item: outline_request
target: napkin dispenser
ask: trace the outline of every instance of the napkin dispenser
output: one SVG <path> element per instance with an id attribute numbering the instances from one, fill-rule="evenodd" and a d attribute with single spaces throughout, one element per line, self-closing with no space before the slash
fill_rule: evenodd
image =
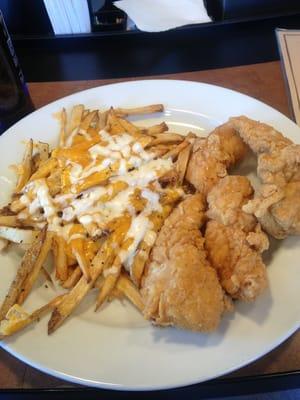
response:
<path id="1" fill-rule="evenodd" d="M 220 20 L 244 18 L 273 15 L 278 14 L 286 14 L 300 11 L 300 0 L 227 0 L 205 0 L 205 5 L 208 13 L 212 18 L 214 20 Z"/>

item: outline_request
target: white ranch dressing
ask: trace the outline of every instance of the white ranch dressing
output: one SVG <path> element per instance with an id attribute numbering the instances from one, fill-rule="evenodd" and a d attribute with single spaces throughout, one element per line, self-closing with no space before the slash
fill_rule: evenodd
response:
<path id="1" fill-rule="evenodd" d="M 162 207 L 160 203 L 159 202 L 159 198 L 160 200 L 159 194 L 152 191 L 146 188 L 142 190 L 141 195 L 144 198 L 148 201 L 147 205 L 147 209 L 149 209 L 152 211 L 162 211 Z"/>
<path id="2" fill-rule="evenodd" d="M 19 200 L 27 206 L 31 214 L 37 214 L 42 209 L 50 230 L 61 236 L 67 241 L 85 237 L 84 235 L 76 233 L 70 237 L 70 230 L 75 225 L 71 222 L 77 219 L 88 230 L 91 226 L 95 227 L 94 231 L 100 231 L 108 222 L 121 216 L 127 212 L 132 216 L 131 224 L 125 239 L 132 239 L 132 243 L 127 250 L 122 250 L 119 255 L 125 268 L 129 271 L 140 243 L 144 240 L 148 246 L 153 246 L 157 234 L 152 230 L 153 225 L 149 218 L 150 214 L 155 211 L 162 212 L 162 207 L 159 201 L 159 194 L 148 188 L 149 183 L 153 182 L 160 176 L 172 168 L 173 164 L 171 159 L 154 159 L 154 154 L 146 152 L 140 143 L 127 133 L 116 135 L 111 135 L 102 129 L 100 136 L 107 145 L 97 143 L 88 150 L 92 162 L 84 169 L 80 164 L 70 161 L 66 162 L 70 167 L 70 178 L 72 185 L 96 172 L 103 170 L 118 161 L 119 165 L 117 175 L 109 179 L 110 184 L 121 180 L 129 186 L 118 193 L 111 200 L 104 202 L 100 200 L 102 196 L 107 195 L 112 196 L 113 192 L 112 187 L 95 186 L 79 194 L 71 193 L 51 197 L 46 180 L 42 179 L 31 182 L 27 185 L 26 190 L 30 190 L 29 194 L 24 194 Z M 148 200 L 145 208 L 138 216 L 130 200 L 136 189 L 140 190 L 142 198 Z M 106 273 L 115 273 L 112 266 Z M 127 171 L 133 167 L 138 169 Z M 75 129 L 71 135 L 75 136 Z"/>
<path id="3" fill-rule="evenodd" d="M 145 214 L 141 213 L 132 220 L 131 225 L 126 235 L 125 240 L 130 238 L 134 240 L 133 241 L 127 250 L 122 250 L 119 255 L 122 263 L 127 271 L 129 271 L 132 264 L 138 247 L 140 243 L 144 238 L 148 230 L 152 228 L 153 224 Z"/>
<path id="4" fill-rule="evenodd" d="M 130 172 L 123 176 L 122 176 L 121 180 L 125 182 L 130 186 L 135 186 L 141 188 L 141 189 L 145 187 L 152 181 L 156 179 L 158 175 L 157 173 L 161 171 L 166 171 L 172 168 L 172 163 L 171 159 L 155 159 L 157 160 L 152 160 L 145 164 L 141 165 L 139 169 Z M 113 182 L 121 179 L 118 177 L 114 177 L 110 179 Z"/>
<path id="5" fill-rule="evenodd" d="M 78 132 L 78 127 L 76 127 L 71 133 L 68 137 L 65 144 L 66 144 L 66 147 L 68 147 L 72 146 L 73 140 L 76 135 Z"/>
<path id="6" fill-rule="evenodd" d="M 29 213 L 33 215 L 40 209 L 42 209 L 46 218 L 48 219 L 56 214 L 58 210 L 57 206 L 55 205 L 51 196 L 50 197 L 49 189 L 46 183 L 45 179 L 38 179 L 30 182 L 30 186 L 32 193 L 35 198 L 29 205 Z"/>

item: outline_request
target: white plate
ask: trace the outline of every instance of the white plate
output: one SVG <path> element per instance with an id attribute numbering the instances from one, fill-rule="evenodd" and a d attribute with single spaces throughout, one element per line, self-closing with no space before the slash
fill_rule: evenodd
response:
<path id="1" fill-rule="evenodd" d="M 23 361 L 47 373 L 73 382 L 105 388 L 145 390 L 177 387 L 207 380 L 234 370 L 264 355 L 290 336 L 300 326 L 300 265 L 300 237 L 273 243 L 272 250 L 267 256 L 270 287 L 254 304 L 238 304 L 234 313 L 225 317 L 218 331 L 210 335 L 187 332 L 175 329 L 162 329 L 153 327 L 142 319 L 136 310 L 128 304 L 114 302 L 99 313 L 94 313 L 92 305 L 96 293 L 91 293 L 72 317 L 49 338 L 46 331 L 48 317 L 25 331 L 1 343 L 2 347 Z M 158 120 L 166 120 L 173 130 L 205 132 L 234 115 L 246 114 L 250 117 L 272 124 L 295 142 L 299 142 L 300 130 L 294 123 L 272 108 L 254 99 L 232 91 L 209 85 L 184 81 L 150 80 L 109 85 L 81 92 L 52 103 L 28 116 L 10 129 L 0 139 L 0 161 L 1 181 L 0 201 L 5 204 L 12 186 L 13 172 L 7 167 L 20 160 L 24 149 L 22 140 L 30 138 L 37 139 L 55 144 L 58 132 L 58 123 L 51 115 L 64 107 L 70 107 L 79 102 L 89 107 L 132 106 L 162 102 L 166 107 L 166 112 Z M 19 259 L 17 252 L 1 256 L 0 300 L 2 300 L 14 275 Z M 30 311 L 54 296 L 53 290 L 40 283 L 25 304 Z M 158 118 L 149 116 L 143 123 L 155 123 Z"/>

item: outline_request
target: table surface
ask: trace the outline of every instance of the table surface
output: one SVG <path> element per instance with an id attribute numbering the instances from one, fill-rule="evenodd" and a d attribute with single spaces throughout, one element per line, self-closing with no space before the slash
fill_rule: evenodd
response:
<path id="1" fill-rule="evenodd" d="M 286 115 L 290 116 L 288 100 L 279 61 L 259 64 L 229 68 L 195 72 L 189 72 L 170 75 L 155 76 L 155 78 L 178 79 L 209 83 L 232 89 L 256 98 L 268 104 Z M 0 349 L 0 389 L 5 388 L 45 388 L 74 387 L 74 385 L 42 373 L 30 367 L 6 353 L 4 350 Z M 259 360 L 227 376 L 236 377 L 300 370 L 300 330 L 283 344 Z M 36 108 L 40 107 L 52 101 L 81 90 L 110 83 L 123 81 L 126 79 L 118 79 L 114 80 L 73 81 L 63 82 L 29 83 L 29 90 Z M 148 79 L 152 77 L 147 77 L 142 79 Z M 133 80 L 134 78 L 125 80 Z"/>

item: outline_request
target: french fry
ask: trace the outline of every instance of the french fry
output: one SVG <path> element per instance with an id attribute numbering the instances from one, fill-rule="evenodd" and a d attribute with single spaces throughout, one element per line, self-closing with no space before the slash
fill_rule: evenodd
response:
<path id="1" fill-rule="evenodd" d="M 98 130 L 102 130 L 106 127 L 107 123 L 108 111 L 102 112 L 98 111 L 98 124 L 97 126 Z"/>
<path id="2" fill-rule="evenodd" d="M 63 283 L 68 277 L 68 270 L 67 259 L 65 251 L 65 242 L 63 238 L 64 237 L 58 236 L 56 235 L 53 240 L 53 244 L 52 248 L 54 257 L 54 263 L 56 275 L 57 279 L 61 280 Z"/>
<path id="3" fill-rule="evenodd" d="M 186 140 L 187 138 L 192 145 L 194 143 L 194 139 L 195 139 L 200 136 L 198 136 L 194 133 L 190 131 L 190 133 L 189 131 L 186 137 Z"/>
<path id="4" fill-rule="evenodd" d="M 17 193 L 21 191 L 28 181 L 32 173 L 33 164 L 32 164 L 33 142 L 31 138 L 27 143 L 25 153 L 23 159 L 22 164 L 18 166 L 19 176 L 15 191 Z"/>
<path id="5" fill-rule="evenodd" d="M 138 137 L 141 133 L 141 129 L 136 126 L 127 120 L 120 118 L 119 119 L 119 124 L 123 127 L 123 131 L 124 131 L 135 137 Z"/>
<path id="6" fill-rule="evenodd" d="M 69 276 L 64 282 L 62 286 L 66 289 L 70 289 L 75 286 L 81 277 L 82 276 L 82 272 L 80 267 L 78 265 L 72 272 Z"/>
<path id="7" fill-rule="evenodd" d="M 61 302 L 65 295 L 59 295 L 50 301 L 50 302 L 36 310 L 33 313 L 29 314 L 18 304 L 14 304 L 8 311 L 4 319 L 0 323 L 0 340 L 5 337 L 10 336 L 18 332 L 34 322 L 38 322 L 40 319 L 42 317 Z"/>
<path id="8" fill-rule="evenodd" d="M 138 137 L 137 140 L 141 145 L 144 149 L 151 146 L 152 141 L 154 140 L 152 136 L 146 135 L 142 135 Z"/>
<path id="9" fill-rule="evenodd" d="M 160 104 L 129 109 L 119 108 L 104 111 L 85 109 L 83 105 L 74 105 L 69 118 L 64 108 L 61 113 L 59 146 L 50 153 L 47 143 L 36 143 L 34 156 L 31 142 L 27 146 L 22 165 L 19 169 L 19 192 L 15 193 L 11 204 L 0 211 L 0 248 L 11 241 L 23 246 L 32 246 L 25 253 L 15 279 L 0 310 L 0 319 L 6 317 L 0 325 L 0 335 L 10 335 L 36 320 L 53 308 L 48 325 L 48 334 L 53 333 L 73 312 L 92 288 L 99 288 L 96 310 L 107 300 L 127 297 L 139 310 L 143 311 L 144 305 L 138 289 L 157 234 L 165 220 L 184 192 L 182 187 L 192 145 L 196 136 L 190 132 L 187 136 L 169 132 L 165 121 L 145 128 L 126 120 L 125 116 L 162 112 L 164 107 Z M 19 308 L 31 291 L 40 273 L 51 279 L 43 264 L 51 249 L 54 256 L 54 270 L 61 287 L 68 290 L 67 294 L 56 299 L 30 314 Z M 130 270 L 130 277 L 122 269 L 120 252 L 127 249 L 134 240 L 132 233 L 135 228 L 134 219 L 141 211 L 152 221 L 151 230 L 143 233 Z M 174 164 L 165 161 L 161 168 L 156 167 L 153 180 L 145 184 L 132 172 L 132 177 L 121 177 L 128 171 L 152 160 L 159 158 L 172 158 Z M 113 219 L 114 207 L 119 211 L 117 201 L 107 205 L 113 198 L 132 186 L 133 190 L 128 194 L 130 206 L 120 217 Z M 49 189 L 45 203 L 49 202 L 54 212 L 48 212 L 45 207 L 39 214 L 39 203 L 43 202 L 42 196 L 34 196 L 40 180 L 32 189 L 27 183 L 38 179 L 43 181 Z M 146 188 L 158 195 L 162 211 L 151 211 L 152 198 Z M 106 140 L 99 133 L 103 128 L 112 136 Z M 127 139 L 117 135 L 128 134 L 134 138 L 127 146 Z M 47 231 L 47 227 L 39 231 L 46 223 L 57 232 Z M 133 142 L 138 142 L 144 150 L 149 153 L 149 157 Z M 28 190 L 28 197 L 21 195 Z M 166 171 L 164 164 L 171 166 Z M 152 164 L 149 168 L 149 177 L 152 170 Z M 131 235 L 127 236 L 130 227 Z M 124 198 L 127 202 L 127 192 Z"/>
<path id="10" fill-rule="evenodd" d="M 53 333 L 73 311 L 93 286 L 94 282 L 103 270 L 103 266 L 111 262 L 113 256 L 110 251 L 110 255 L 108 249 L 101 249 L 99 254 L 95 257 L 91 270 L 93 273 L 93 278 L 88 282 L 83 275 L 78 282 L 65 297 L 64 301 L 61 302 L 59 306 L 55 308 L 48 323 L 48 334 Z"/>
<path id="11" fill-rule="evenodd" d="M 124 295 L 120 290 L 115 287 L 111 290 L 111 291 L 109 295 L 107 300 L 110 301 L 111 301 L 115 299 L 122 300 L 124 299 Z"/>
<path id="12" fill-rule="evenodd" d="M 42 162 L 46 161 L 49 157 L 49 145 L 48 143 L 40 142 L 40 141 L 36 143 L 36 147 L 39 155 L 40 155 L 40 159 Z"/>
<path id="13" fill-rule="evenodd" d="M 35 153 L 33 157 L 32 158 L 32 173 L 36 172 L 36 171 L 38 168 L 41 162 L 40 155 L 39 153 Z"/>
<path id="14" fill-rule="evenodd" d="M 71 116 L 68 126 L 67 124 L 66 136 L 65 140 L 66 139 L 72 134 L 75 129 L 78 129 L 83 115 L 84 110 L 84 106 L 80 104 L 74 106 L 71 112 Z"/>
<path id="15" fill-rule="evenodd" d="M 128 108 L 116 108 L 115 111 L 116 114 L 121 117 L 126 117 L 132 115 L 146 114 L 150 114 L 164 111 L 164 107 L 163 104 L 152 104 L 154 105 L 142 106 L 144 107 Z"/>
<path id="16" fill-rule="evenodd" d="M 149 257 L 152 247 L 153 246 L 150 246 L 143 240 L 140 244 L 139 248 L 134 258 L 134 260 L 130 271 L 130 275 L 132 280 L 138 288 L 140 285 L 141 279 L 143 274 L 146 262 Z"/>
<path id="17" fill-rule="evenodd" d="M 0 238 L 5 239 L 11 242 L 23 244 L 32 244 L 34 241 L 38 236 L 38 231 L 26 229 L 17 228 L 5 226 L 0 226 Z"/>
<path id="18" fill-rule="evenodd" d="M 9 206 L 9 208 L 11 212 L 11 214 L 15 215 L 17 213 L 21 211 L 26 207 L 24 203 L 21 202 L 19 198 L 18 198 L 14 200 L 13 200 Z"/>
<path id="19" fill-rule="evenodd" d="M 32 169 L 33 165 L 32 166 L 33 146 L 33 141 L 34 140 L 30 139 L 26 146 L 26 148 L 22 164 L 20 165 L 18 169 L 20 172 L 18 181 L 15 190 L 16 194 L 17 193 L 21 191 L 28 181 L 32 173 Z"/>
<path id="20" fill-rule="evenodd" d="M 59 136 L 59 147 L 64 147 L 65 143 L 66 135 L 66 131 L 67 117 L 65 108 L 63 108 L 61 112 L 60 118 L 61 124 Z"/>
<path id="21" fill-rule="evenodd" d="M 89 109 L 85 109 L 82 114 L 82 119 L 83 119 L 87 116 L 90 111 Z"/>
<path id="22" fill-rule="evenodd" d="M 24 281 L 33 268 L 37 260 L 44 242 L 46 235 L 46 228 L 44 228 L 38 235 L 30 248 L 26 251 L 24 255 L 20 266 L 18 269 L 16 276 L 11 285 L 3 303 L 0 309 L 0 321 L 4 318 L 8 311 L 16 302 L 22 290 Z"/>
<path id="23" fill-rule="evenodd" d="M 19 227 L 20 225 L 20 221 L 18 220 L 16 215 L 4 216 L 6 215 L 0 215 L 0 226 L 15 227 Z"/>
<path id="24" fill-rule="evenodd" d="M 105 127 L 105 129 L 113 135 L 117 134 L 124 133 L 124 127 L 121 125 L 120 120 L 116 115 L 113 108 L 112 108 L 108 111 L 107 118 L 107 123 Z"/>
<path id="25" fill-rule="evenodd" d="M 163 159 L 172 158 L 172 160 L 175 160 L 179 154 L 183 149 L 189 145 L 189 141 L 187 140 L 185 140 L 179 144 L 173 149 L 172 149 L 163 155 Z"/>
<path id="26" fill-rule="evenodd" d="M 169 130 L 168 125 L 164 122 L 162 122 L 162 123 L 148 127 L 149 128 L 143 128 L 142 132 L 148 135 L 153 136 L 160 134 Z"/>
<path id="27" fill-rule="evenodd" d="M 32 173 L 34 173 L 39 167 L 41 163 L 46 161 L 49 157 L 49 145 L 46 143 L 42 142 L 38 142 L 34 144 L 34 147 L 38 150 L 32 158 L 33 167 L 32 168 Z"/>
<path id="28" fill-rule="evenodd" d="M 137 288 L 136 287 L 125 273 L 122 273 L 119 278 L 116 284 L 116 288 L 122 292 L 141 312 L 144 308 L 144 304 L 141 296 Z"/>
<path id="29" fill-rule="evenodd" d="M 81 130 L 81 129 L 86 131 L 89 127 L 93 121 L 94 120 L 96 119 L 97 115 L 97 111 L 91 111 L 93 112 L 88 112 L 86 116 L 84 117 L 79 126 L 79 130 Z"/>
<path id="30" fill-rule="evenodd" d="M 161 133 L 163 134 L 159 134 L 150 144 L 151 146 L 155 146 L 161 144 L 169 144 L 182 142 L 185 139 L 181 135 L 173 133 Z"/>
<path id="31" fill-rule="evenodd" d="M 50 175 L 53 170 L 57 167 L 58 162 L 56 158 L 49 158 L 49 159 L 42 163 L 37 171 L 30 177 L 30 181 L 36 180 L 38 179 L 45 178 Z"/>
<path id="32" fill-rule="evenodd" d="M 44 276 L 46 280 L 46 281 L 51 282 L 49 283 L 53 286 L 54 284 L 52 279 L 51 276 L 47 270 L 44 266 L 42 266 L 41 271 L 41 272 Z"/>
<path id="33" fill-rule="evenodd" d="M 53 236 L 53 233 L 48 231 L 46 235 L 45 239 L 40 250 L 39 256 L 32 267 L 30 271 L 23 282 L 21 292 L 18 297 L 17 302 L 20 305 L 22 305 L 29 294 L 41 270 L 42 266 L 46 259 L 51 248 Z"/>
<path id="34" fill-rule="evenodd" d="M 103 244 L 91 263 L 90 272 L 91 278 L 89 283 L 83 275 L 78 282 L 66 296 L 60 304 L 54 310 L 48 324 L 48 334 L 53 333 L 72 312 L 83 299 L 85 296 L 94 285 L 97 279 L 104 269 L 105 269 L 114 261 L 116 248 L 121 244 L 129 228 L 131 219 L 130 216 L 123 216 L 118 219 L 118 225 L 116 229 L 108 239 Z"/>
<path id="35" fill-rule="evenodd" d="M 76 185 L 76 192 L 79 193 L 92 187 L 98 185 L 104 185 L 107 183 L 107 179 L 111 177 L 113 173 L 111 169 L 107 168 L 106 168 L 101 171 L 97 172 L 96 172 L 88 176 L 83 182 Z"/>
<path id="36" fill-rule="evenodd" d="M 153 212 L 149 217 L 149 218 L 153 225 L 152 230 L 147 232 L 144 238 L 140 244 L 137 252 L 134 258 L 132 265 L 130 269 L 130 277 L 137 287 L 139 287 L 146 263 L 149 258 L 150 253 L 155 242 L 157 234 L 161 228 L 166 218 L 168 217 L 172 210 L 176 200 L 174 196 L 173 201 L 168 204 L 164 205 L 161 212 Z"/>
<path id="37" fill-rule="evenodd" d="M 150 148 L 151 153 L 154 153 L 155 155 L 155 157 L 161 157 L 168 152 L 173 145 L 172 146 L 168 145 L 160 144 L 162 145 L 157 145 Z"/>
<path id="38" fill-rule="evenodd" d="M 10 206 L 11 206 L 10 204 L 5 206 L 0 209 L 0 216 L 8 216 L 15 215 L 15 213 L 11 210 Z"/>
<path id="39" fill-rule="evenodd" d="M 128 187 L 128 184 L 125 182 L 120 180 L 112 183 L 107 186 L 108 189 L 106 194 L 100 197 L 99 201 L 103 202 L 107 202 L 114 198 L 117 194 L 124 190 Z"/>
<path id="40" fill-rule="evenodd" d="M 104 280 L 102 288 L 101 288 L 98 296 L 96 302 L 95 311 L 97 311 L 109 296 L 115 285 L 118 279 L 121 272 L 121 268 L 122 266 L 120 258 L 117 255 L 114 262 L 112 267 L 108 268 L 108 270 L 104 270 L 103 275 L 104 273 Z M 105 276 L 105 272 L 109 270 L 113 270 L 106 275 Z"/>
<path id="41" fill-rule="evenodd" d="M 95 288 L 99 290 L 101 290 L 103 286 L 104 282 L 104 278 L 102 274 L 100 274 L 96 281 L 94 285 L 94 289 Z"/>
<path id="42" fill-rule="evenodd" d="M 187 146 L 179 153 L 176 164 L 176 169 L 179 177 L 178 182 L 181 186 L 183 183 L 191 152 L 192 148 L 192 144 L 190 144 Z"/>
<path id="43" fill-rule="evenodd" d="M 50 174 L 46 180 L 50 195 L 53 197 L 59 193 L 61 191 L 62 187 L 62 181 L 61 177 L 62 173 L 62 169 L 58 168 L 57 168 Z"/>
<path id="44" fill-rule="evenodd" d="M 83 239 L 79 238 L 78 239 L 72 240 L 71 244 L 72 252 L 83 274 L 87 281 L 88 283 L 90 280 L 89 263 L 84 252 L 84 243 Z"/>

